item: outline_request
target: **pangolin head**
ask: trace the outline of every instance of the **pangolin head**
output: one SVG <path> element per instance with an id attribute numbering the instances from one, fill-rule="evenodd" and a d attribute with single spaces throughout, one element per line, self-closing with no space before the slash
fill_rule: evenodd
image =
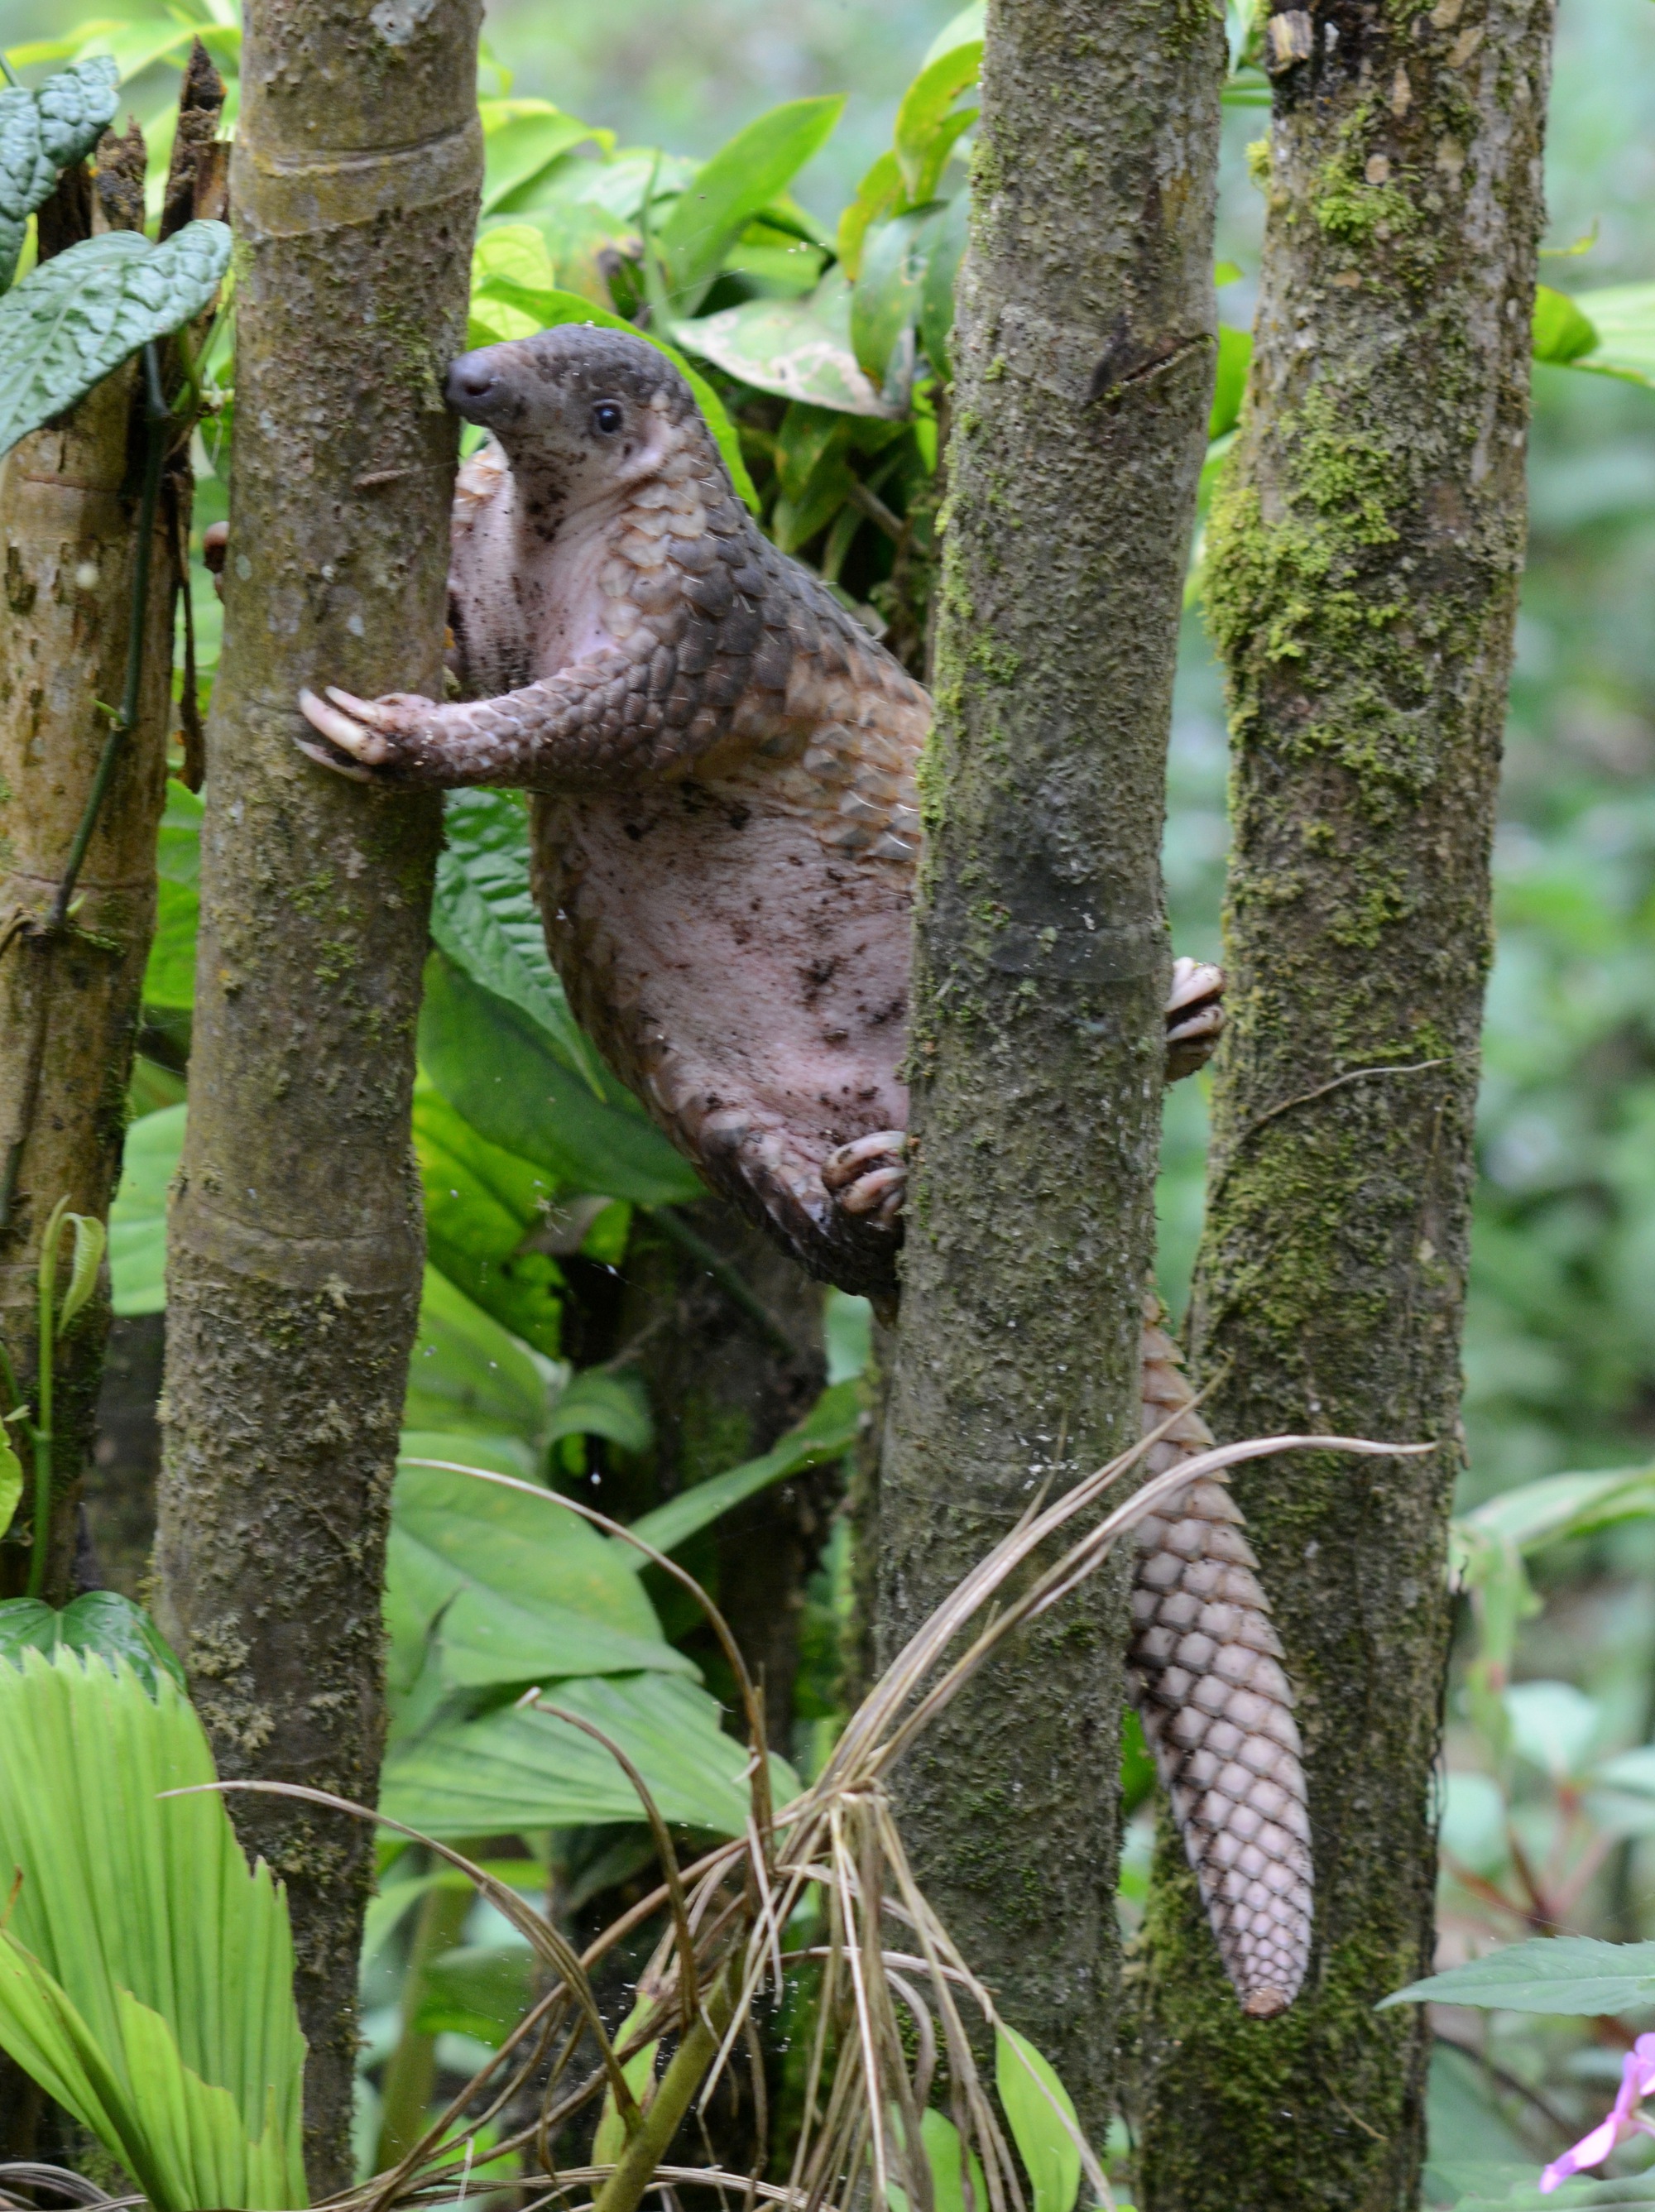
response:
<path id="1" fill-rule="evenodd" d="M 490 429 L 505 448 L 515 474 L 538 476 L 554 489 L 564 512 L 654 474 L 673 446 L 701 428 L 698 410 L 686 380 L 663 354 L 640 337 L 591 325 L 567 325 L 467 353 L 453 362 L 447 378 L 447 401 L 460 415 Z"/>

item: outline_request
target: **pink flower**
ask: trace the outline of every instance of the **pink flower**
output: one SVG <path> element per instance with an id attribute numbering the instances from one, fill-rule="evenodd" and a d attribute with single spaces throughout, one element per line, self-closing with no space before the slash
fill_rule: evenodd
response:
<path id="1" fill-rule="evenodd" d="M 1640 2035 L 1623 2062 L 1622 2083 L 1610 2112 L 1602 2123 L 1544 2169 L 1539 2185 L 1541 2193 L 1550 2193 L 1579 2172 L 1603 2164 L 1620 2142 L 1638 2133 L 1655 2135 L 1655 2124 L 1634 2109 L 1655 2087 L 1655 2035 Z"/>

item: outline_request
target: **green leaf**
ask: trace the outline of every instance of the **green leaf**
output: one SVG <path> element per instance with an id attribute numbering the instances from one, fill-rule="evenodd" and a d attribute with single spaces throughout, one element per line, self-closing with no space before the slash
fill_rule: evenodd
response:
<path id="1" fill-rule="evenodd" d="M 1500 1493 L 1457 1521 L 1455 1526 L 1462 1547 L 1482 1538 L 1515 1545 L 1524 1554 L 1623 1522 L 1655 1516 L 1655 1468 L 1640 1467 L 1549 1476 Z"/>
<path id="2" fill-rule="evenodd" d="M 1532 350 L 1535 360 L 1566 365 L 1594 350 L 1598 343 L 1598 331 L 1574 300 L 1549 287 L 1536 286 L 1533 320 Z"/>
<path id="3" fill-rule="evenodd" d="M 656 245 L 663 260 L 673 302 L 691 313 L 730 248 L 753 217 L 780 193 L 831 136 L 844 105 L 843 96 L 796 100 L 771 109 L 737 134 L 706 162 L 678 197 L 656 233 Z"/>
<path id="4" fill-rule="evenodd" d="M 0 302 L 0 453 L 77 400 L 141 345 L 176 330 L 205 309 L 228 267 L 232 234 L 223 223 L 194 220 L 162 245 L 153 246 L 138 232 L 114 232 L 76 244 L 39 266 Z"/>
<path id="5" fill-rule="evenodd" d="M 532 890 L 528 813 L 517 793 L 477 789 L 451 793 L 444 807 L 445 848 L 439 860 L 432 916 L 432 938 L 446 956 L 485 988 L 530 1017 L 554 1054 L 584 1079 L 596 1098 L 604 1097 L 601 1061 L 569 1012 L 563 988 L 547 953 L 544 925 Z"/>
<path id="6" fill-rule="evenodd" d="M 933 368 L 946 379 L 952 379 L 951 345 L 958 273 L 968 243 L 970 194 L 963 191 L 948 204 L 946 212 L 939 217 L 927 252 L 919 313 L 920 338 Z"/>
<path id="7" fill-rule="evenodd" d="M 851 345 L 851 289 L 842 269 L 831 270 L 814 292 L 800 300 L 754 300 L 698 319 L 678 322 L 675 327 L 679 342 L 732 376 L 759 390 L 853 416 L 894 418 L 904 410 L 883 398 L 860 366 Z"/>
<path id="8" fill-rule="evenodd" d="M 505 1705 L 474 1719 L 447 1719 L 392 1747 L 384 1768 L 380 1802 L 386 1814 L 439 1838 L 637 1820 L 638 1800 L 621 1768 L 599 1742 L 544 1711 Z M 545 1695 L 603 1729 L 634 1760 L 668 1822 L 727 1835 L 742 1833 L 751 1809 L 745 1745 L 722 1730 L 717 1702 L 684 1677 L 657 1674 L 556 1681 Z M 794 1795 L 798 1783 L 782 1761 L 771 1759 L 778 1802 Z"/>
<path id="9" fill-rule="evenodd" d="M 596 143 L 606 151 L 613 148 L 614 133 L 590 126 L 540 98 L 482 101 L 478 104 L 484 132 L 485 169 L 482 205 L 484 214 L 508 210 L 514 197 L 530 189 L 551 166 L 580 145 Z"/>
<path id="10" fill-rule="evenodd" d="M 24 1651 L 33 1649 L 50 1656 L 61 1647 L 104 1659 L 112 1665 L 124 1660 L 152 1694 L 162 1673 L 183 1687 L 184 1677 L 179 1662 L 146 1612 L 119 1592 L 100 1590 L 84 1593 L 59 1611 L 36 1599 L 21 1598 L 0 1603 L 0 1657 L 19 1664 Z"/>
<path id="11" fill-rule="evenodd" d="M 418 1326 L 410 1365 L 405 1409 L 405 1425 L 459 1433 L 471 1431 L 518 1437 L 533 1449 L 543 1443 L 552 1392 L 559 1378 L 557 1366 L 508 1333 L 435 1267 L 426 1267 Z"/>
<path id="12" fill-rule="evenodd" d="M 854 281 L 861 273 L 861 258 L 867 233 L 873 226 L 902 210 L 904 199 L 902 173 L 894 150 L 888 150 L 878 157 L 862 178 L 856 192 L 840 216 L 836 241 L 838 261 L 846 278 Z"/>
<path id="13" fill-rule="evenodd" d="M 109 1251 L 113 1311 L 121 1316 L 161 1311 L 165 1305 L 166 1220 L 167 1194 L 180 1160 L 185 1135 L 186 1107 L 179 1104 L 143 1117 L 130 1126 L 125 1141 L 121 1178 L 109 1216 Z"/>
<path id="14" fill-rule="evenodd" d="M 1027 2039 L 1001 2023 L 995 2034 L 996 2085 L 1001 2105 L 1033 2190 L 1032 2212 L 1071 2212 L 1080 2185 L 1081 2160 L 1079 2148 L 1062 2116 L 1078 2127 L 1074 2104 L 1051 2065 Z"/>
<path id="15" fill-rule="evenodd" d="M 1219 327 L 1215 382 L 1208 432 L 1209 441 L 1219 439 L 1235 428 L 1239 418 L 1250 362 L 1252 345 L 1250 333 L 1223 325 Z"/>
<path id="16" fill-rule="evenodd" d="M 17 88 L 0 89 L 0 292 L 9 285 L 23 240 L 27 217 L 53 191 L 58 171 L 86 158 L 118 108 L 117 75 L 113 63 L 100 58 L 77 61 L 70 70 L 52 76 L 33 92 Z"/>
<path id="17" fill-rule="evenodd" d="M 413 2027 L 421 2034 L 454 2033 L 472 2036 L 493 2048 L 503 2042 L 526 2010 L 533 1995 L 534 1954 L 525 1942 L 507 1945 L 460 1947 L 445 1953 L 425 1966 Z"/>
<path id="18" fill-rule="evenodd" d="M 807 1416 L 763 1456 L 694 1486 L 630 1524 L 634 1533 L 660 1552 L 671 1553 L 731 1509 L 770 1485 L 800 1471 L 842 1457 L 854 1443 L 860 1419 L 860 1395 L 857 1382 L 851 1379 L 828 1387 Z M 647 1563 L 642 1554 L 627 1547 L 630 1558 L 640 1566 Z"/>
<path id="19" fill-rule="evenodd" d="M 910 206 L 917 206 L 933 198 L 949 151 L 958 137 L 976 118 L 976 109 L 952 112 L 958 94 L 977 81 L 983 48 L 980 39 L 960 40 L 928 64 L 909 87 L 899 107 L 893 134 L 893 145 Z"/>
<path id="20" fill-rule="evenodd" d="M 21 1463 L 9 1440 L 8 1431 L 0 1427 L 0 1535 L 9 1528 L 21 1498 L 24 1480 Z"/>
<path id="21" fill-rule="evenodd" d="M 594 2165 L 614 2163 L 625 2148 L 626 2129 L 611 2087 L 605 2095 L 592 2147 L 592 2161 Z M 660 2047 L 659 2039 L 648 2043 L 622 2065 L 622 2074 L 640 2107 L 647 2105 L 653 2092 L 656 2060 Z M 648 1995 L 639 1998 L 615 2034 L 616 2050 L 624 2048 L 630 2034 L 638 2028 L 654 2008 L 655 2000 Z"/>
<path id="22" fill-rule="evenodd" d="M 429 1262 L 501 1326 L 550 1359 L 558 1355 L 564 1278 L 555 1259 L 543 1250 L 521 1250 L 525 1239 L 542 1223 L 559 1187 L 550 1173 L 489 1143 L 423 1078 L 415 1087 L 412 1135 L 421 1171 Z"/>
<path id="23" fill-rule="evenodd" d="M 853 292 L 849 323 L 853 349 L 859 365 L 891 406 L 904 405 L 913 365 L 902 358 L 904 339 L 918 323 L 929 250 L 937 239 L 939 218 L 947 211 L 934 203 L 897 216 L 870 234 L 864 249 L 861 270 Z"/>
<path id="24" fill-rule="evenodd" d="M 399 1439 L 399 1460 L 426 1458 L 505 1474 L 515 1479 L 539 1482 L 544 1455 L 513 1437 L 404 1428 Z"/>
<path id="25" fill-rule="evenodd" d="M 1643 283 L 1589 290 L 1575 295 L 1572 304 L 1591 322 L 1597 335 L 1597 346 L 1590 357 L 1578 359 L 1573 366 L 1655 386 L 1655 283 Z"/>
<path id="26" fill-rule="evenodd" d="M 473 1128 L 501 1148 L 550 1170 L 565 1188 L 647 1204 L 686 1202 L 704 1194 L 698 1178 L 618 1083 L 604 1074 L 605 1103 L 550 1050 L 536 1024 L 435 953 L 428 964 L 419 1031 L 419 1057 L 433 1084 Z"/>
<path id="27" fill-rule="evenodd" d="M 158 900 L 156 926 L 146 966 L 143 991 L 143 1004 L 163 1008 L 188 1008 L 192 1006 L 198 924 L 199 830 L 204 803 L 175 779 L 169 779 L 157 847 Z"/>
<path id="28" fill-rule="evenodd" d="M 956 47 L 975 42 L 980 45 L 985 36 L 986 19 L 986 0 L 972 0 L 972 3 L 963 9 L 950 21 L 937 35 L 925 55 L 922 67 L 925 70 Z"/>
<path id="29" fill-rule="evenodd" d="M 568 1436 L 598 1436 L 611 1440 L 624 1451 L 636 1455 L 648 1451 L 654 1439 L 654 1424 L 642 1378 L 628 1372 L 611 1373 L 593 1367 L 574 1375 L 554 1405 L 548 1429 L 549 1443 Z"/>
<path id="30" fill-rule="evenodd" d="M 7 1790 L 0 1795 L 0 1862 L 23 1874 L 0 1943 L 0 2045 L 104 2143 L 160 2212 L 192 2212 L 200 2206 L 295 2208 L 307 2202 L 301 2153 L 301 2090 L 305 2050 L 292 1998 L 293 1954 L 283 1896 L 262 1863 L 250 1872 L 218 1796 L 161 1796 L 213 1782 L 213 1765 L 201 1725 L 183 1692 L 165 1672 L 148 1688 L 128 1667 L 28 1651 L 19 1666 L 0 1667 L 0 1739 L 6 1745 Z"/>
<path id="31" fill-rule="evenodd" d="M 573 324 L 616 329 L 653 345 L 670 360 L 685 377 L 727 468 L 733 488 L 751 512 L 758 512 L 758 496 L 740 452 L 738 434 L 715 391 L 676 347 L 648 331 L 642 330 L 590 300 L 573 292 L 531 288 L 496 271 L 479 286 L 472 305 L 475 314 L 478 297 L 520 308 L 538 329 Z M 494 250 L 509 228 L 530 231 L 545 252 L 545 243 L 529 225 L 503 227 L 486 233 L 478 246 Z"/>
<path id="32" fill-rule="evenodd" d="M 967 2148 L 952 2123 L 941 2112 L 928 2108 L 921 2115 L 921 2147 L 930 2171 L 934 2212 L 967 2212 L 965 2175 L 968 2166 L 971 2187 L 970 2212 L 986 2212 L 989 2202 L 982 2166 L 975 2151 Z M 908 2193 L 893 2182 L 887 2182 L 887 2199 L 892 2212 L 908 2212 Z M 892 2112 L 893 2125 L 899 2135 L 903 2130 L 900 2112 Z"/>
<path id="33" fill-rule="evenodd" d="M 466 1687 L 575 1675 L 654 1671 L 695 1674 L 693 1664 L 664 1641 L 648 1596 L 613 1546 L 548 1492 L 534 1495 L 471 1475 L 405 1464 L 399 1468 L 394 1490 L 387 1578 L 405 1613 L 398 1631 L 405 1639 L 415 1620 L 436 1626 L 444 1680 Z"/>
<path id="34" fill-rule="evenodd" d="M 65 1217 L 74 1230 L 70 1281 L 64 1292 L 56 1325 L 60 1334 L 67 1330 L 94 1294 L 106 1242 L 106 1231 L 101 1218 L 72 1213 Z"/>
<path id="35" fill-rule="evenodd" d="M 1655 1942 L 1620 1945 L 1583 1936 L 1524 1942 L 1413 1984 L 1381 2001 L 1380 2008 L 1407 2002 L 1439 2002 L 1523 2012 L 1563 2014 L 1616 2014 L 1655 2003 Z"/>

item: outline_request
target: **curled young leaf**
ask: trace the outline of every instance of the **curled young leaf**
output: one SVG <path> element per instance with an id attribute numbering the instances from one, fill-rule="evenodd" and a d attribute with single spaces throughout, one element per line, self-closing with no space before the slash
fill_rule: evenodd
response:
<path id="1" fill-rule="evenodd" d="M 232 236 L 226 224 L 197 220 L 157 246 L 136 232 L 114 232 L 76 244 L 40 266 L 0 302 L 0 453 L 70 405 L 143 344 L 180 328 L 207 307 L 228 264 Z"/>
<path id="2" fill-rule="evenodd" d="M 23 1473 L 21 1462 L 3 1428 L 0 1428 L 0 1534 L 9 1527 L 21 1498 L 23 1485 Z"/>
<path id="3" fill-rule="evenodd" d="M 52 192 L 59 170 L 86 157 L 117 110 L 118 68 L 112 57 L 96 57 L 77 62 L 32 92 L 17 87 L 0 90 L 0 290 L 9 284 L 21 245 L 27 218 Z"/>
<path id="4" fill-rule="evenodd" d="M 73 1254 L 70 1282 L 64 1292 L 58 1315 L 58 1329 L 60 1335 L 66 1331 L 93 1295 L 107 1239 L 105 1224 L 99 1218 L 70 1213 L 67 1218 L 74 1231 Z"/>

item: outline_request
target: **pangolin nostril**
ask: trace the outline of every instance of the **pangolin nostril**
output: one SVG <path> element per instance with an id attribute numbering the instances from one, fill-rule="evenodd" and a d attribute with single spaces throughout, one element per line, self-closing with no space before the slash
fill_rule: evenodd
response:
<path id="1" fill-rule="evenodd" d="M 487 398 L 497 386 L 499 380 L 496 370 L 487 362 L 474 355 L 464 356 L 452 364 L 447 374 L 447 397 L 451 404 L 461 409 Z"/>

